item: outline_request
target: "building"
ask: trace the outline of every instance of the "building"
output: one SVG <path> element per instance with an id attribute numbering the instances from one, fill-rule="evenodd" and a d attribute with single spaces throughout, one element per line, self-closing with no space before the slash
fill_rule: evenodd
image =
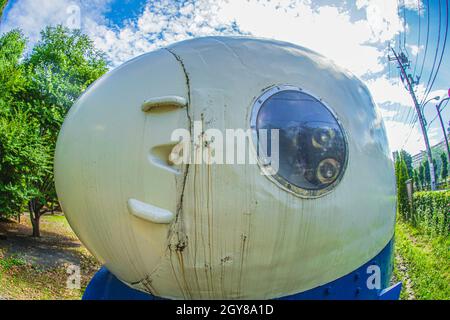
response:
<path id="1" fill-rule="evenodd" d="M 415 168 L 419 167 L 421 163 L 425 161 L 427 159 L 427 155 L 426 151 L 422 151 L 417 154 L 412 156 L 412 164 L 413 168 Z M 436 154 L 440 154 L 442 152 L 446 152 L 446 147 L 445 140 L 442 140 L 441 142 L 431 147 L 433 157 L 436 157 Z"/>

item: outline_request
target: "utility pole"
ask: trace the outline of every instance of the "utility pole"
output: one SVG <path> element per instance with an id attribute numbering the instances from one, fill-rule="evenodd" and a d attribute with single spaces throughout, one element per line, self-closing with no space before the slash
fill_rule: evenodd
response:
<path id="1" fill-rule="evenodd" d="M 416 84 L 412 78 L 412 76 L 406 73 L 405 66 L 409 67 L 410 64 L 408 58 L 402 53 L 398 55 L 392 47 L 391 49 L 395 58 L 389 57 L 389 61 L 396 61 L 400 70 L 402 76 L 401 77 L 404 85 L 406 81 L 406 88 L 409 92 L 413 100 L 414 104 L 418 117 L 424 139 L 427 152 L 427 156 L 429 164 L 429 168 L 431 181 L 431 190 L 436 190 L 435 172 L 433 163 L 431 150 L 426 129 L 423 115 L 418 101 L 413 88 L 414 84 Z"/>

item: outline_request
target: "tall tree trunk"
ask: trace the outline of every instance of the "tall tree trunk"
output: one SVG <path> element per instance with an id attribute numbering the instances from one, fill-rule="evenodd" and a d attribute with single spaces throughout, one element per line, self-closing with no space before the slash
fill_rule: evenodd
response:
<path id="1" fill-rule="evenodd" d="M 40 208 L 36 201 L 34 199 L 29 201 L 29 211 L 31 223 L 33 228 L 33 232 L 32 236 L 35 237 L 40 237 L 40 219 L 41 215 Z"/>
<path id="2" fill-rule="evenodd" d="M 40 215 L 38 215 L 35 219 L 35 220 L 33 224 L 33 237 L 40 237 Z"/>

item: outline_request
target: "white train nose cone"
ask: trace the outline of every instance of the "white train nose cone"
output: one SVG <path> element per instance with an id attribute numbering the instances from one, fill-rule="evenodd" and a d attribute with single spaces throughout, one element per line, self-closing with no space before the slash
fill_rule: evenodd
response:
<path id="1" fill-rule="evenodd" d="M 59 136 L 55 156 L 55 180 L 58 197 L 72 227 L 84 244 L 116 277 L 135 288 L 165 298 L 214 299 L 249 299 L 281 297 L 305 291 L 330 282 L 355 270 L 377 255 L 392 238 L 395 219 L 395 180 L 384 128 L 369 93 L 361 81 L 310 50 L 290 44 L 261 39 L 209 37 L 181 42 L 139 57 L 111 71 L 92 86 L 69 111 Z M 261 173 L 260 166 L 246 159 L 259 141 L 250 133 L 258 128 L 280 130 L 280 165 L 279 175 L 270 179 Z M 189 149 L 176 137 L 179 132 L 187 132 Z M 331 140 L 336 141 L 342 152 L 337 152 Z M 209 162 L 213 155 L 219 162 Z M 239 153 L 245 158 L 241 164 Z"/>

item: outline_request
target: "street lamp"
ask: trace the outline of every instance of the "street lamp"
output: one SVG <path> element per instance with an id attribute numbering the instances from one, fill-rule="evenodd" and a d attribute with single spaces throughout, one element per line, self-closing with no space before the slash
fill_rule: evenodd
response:
<path id="1" fill-rule="evenodd" d="M 421 110 L 423 115 L 425 126 L 427 126 L 427 122 L 425 118 L 424 112 L 424 108 L 426 104 L 433 100 L 438 101 L 440 98 L 440 96 L 436 96 L 434 97 L 429 99 L 424 103 L 422 104 L 422 108 Z"/>

